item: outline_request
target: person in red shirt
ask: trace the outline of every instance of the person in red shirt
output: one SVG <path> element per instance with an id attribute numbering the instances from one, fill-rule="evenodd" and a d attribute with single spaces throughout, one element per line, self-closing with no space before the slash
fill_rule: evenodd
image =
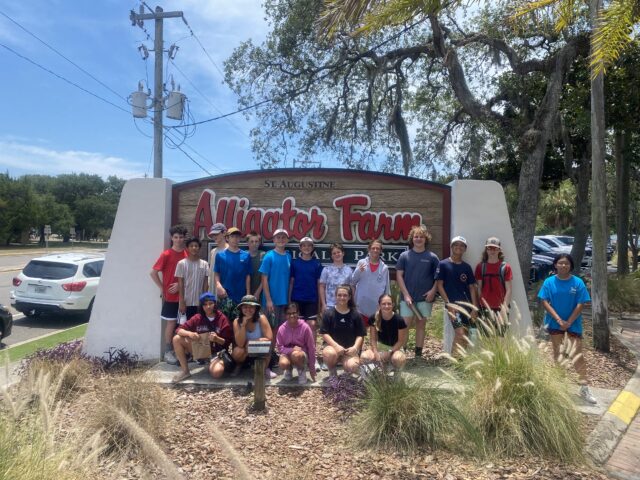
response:
<path id="1" fill-rule="evenodd" d="M 475 268 L 475 277 L 477 282 L 480 301 L 480 306 L 484 313 L 485 320 L 494 318 L 502 320 L 505 315 L 499 315 L 503 308 L 508 311 L 511 300 L 512 292 L 512 282 L 513 276 L 511 267 L 508 263 L 504 261 L 504 255 L 501 249 L 501 241 L 496 237 L 489 237 L 486 242 L 481 261 Z M 498 327 L 498 332 L 503 333 L 504 329 L 504 325 L 494 325 Z M 494 315 L 491 315 L 487 310 L 493 311 Z"/>
<path id="2" fill-rule="evenodd" d="M 161 319 L 165 324 L 164 334 L 165 346 L 164 358 L 165 362 L 172 364 L 178 364 L 177 360 L 173 351 L 172 340 L 177 323 L 179 302 L 179 295 L 178 280 L 175 276 L 176 267 L 179 261 L 187 257 L 187 253 L 185 249 L 185 238 L 187 231 L 186 227 L 175 225 L 169 230 L 172 244 L 171 248 L 163 251 L 155 263 L 150 273 L 151 278 L 161 291 L 160 297 L 163 301 L 161 313 Z"/>
<path id="3" fill-rule="evenodd" d="M 195 314 L 184 324 L 180 325 L 173 339 L 173 345 L 181 370 L 173 379 L 173 383 L 179 382 L 191 376 L 186 355 L 192 351 L 191 340 L 198 339 L 200 334 L 208 333 L 212 353 L 214 356 L 209 365 L 209 372 L 214 379 L 221 378 L 225 371 L 224 361 L 216 354 L 224 350 L 228 350 L 233 340 L 233 333 L 230 323 L 224 314 L 217 309 L 216 297 L 208 291 L 199 296 L 199 313 Z"/>

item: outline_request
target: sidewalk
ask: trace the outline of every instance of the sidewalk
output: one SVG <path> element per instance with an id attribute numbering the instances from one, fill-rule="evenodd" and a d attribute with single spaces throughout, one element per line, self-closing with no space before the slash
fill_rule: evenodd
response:
<path id="1" fill-rule="evenodd" d="M 640 407 L 640 364 L 635 373 L 617 399 L 609 408 L 602 421 L 608 423 L 615 428 L 611 433 L 618 438 L 618 442 L 605 465 L 606 470 L 612 477 L 624 480 L 640 480 L 640 415 L 636 415 Z M 640 314 L 630 317 L 626 317 L 621 320 L 614 318 L 614 333 L 621 342 L 626 346 L 640 359 Z M 616 432 L 621 430 L 617 436 Z"/>

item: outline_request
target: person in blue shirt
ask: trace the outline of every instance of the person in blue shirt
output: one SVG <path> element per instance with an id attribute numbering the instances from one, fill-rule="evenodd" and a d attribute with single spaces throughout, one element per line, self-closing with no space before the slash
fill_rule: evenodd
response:
<path id="1" fill-rule="evenodd" d="M 567 350 L 574 352 L 574 365 L 579 377 L 580 389 L 580 396 L 589 403 L 594 404 L 598 402 L 591 393 L 587 385 L 587 366 L 582 351 L 582 342 L 583 330 L 582 311 L 585 303 L 589 303 L 591 299 L 584 283 L 579 277 L 571 275 L 575 264 L 570 254 L 558 254 L 553 261 L 556 274 L 546 279 L 537 295 L 546 311 L 544 319 L 544 325 L 550 335 L 553 351 L 554 361 L 558 361 L 560 355 L 560 348 L 566 338 L 571 344 L 571 348 Z"/>
<path id="2" fill-rule="evenodd" d="M 216 254 L 214 269 L 216 290 L 220 299 L 228 298 L 233 302 L 232 307 L 235 310 L 236 305 L 239 304 L 243 296 L 249 294 L 251 269 L 251 263 L 249 254 L 239 248 L 239 243 L 241 236 L 240 229 L 233 227 L 227 230 L 227 239 L 228 245 L 227 249 L 220 251 Z"/>
<path id="3" fill-rule="evenodd" d="M 286 245 L 289 239 L 289 235 L 287 231 L 283 229 L 277 229 L 274 233 L 273 239 L 274 243 L 274 249 L 266 253 L 259 270 L 262 275 L 262 284 L 267 313 L 270 316 L 274 318 L 272 326 L 276 333 L 279 326 L 286 321 L 286 310 L 289 303 L 289 290 L 291 259 L 290 255 L 286 250 Z"/>
<path id="4" fill-rule="evenodd" d="M 311 328 L 315 341 L 317 334 L 317 319 L 319 307 L 319 281 L 322 270 L 322 266 L 319 260 L 313 256 L 314 248 L 314 241 L 309 237 L 305 237 L 300 240 L 299 246 L 300 252 L 298 257 L 292 260 L 291 264 L 290 293 L 290 300 L 298 304 L 299 315 Z M 315 366 L 316 371 L 320 370 L 321 366 L 316 359 Z"/>

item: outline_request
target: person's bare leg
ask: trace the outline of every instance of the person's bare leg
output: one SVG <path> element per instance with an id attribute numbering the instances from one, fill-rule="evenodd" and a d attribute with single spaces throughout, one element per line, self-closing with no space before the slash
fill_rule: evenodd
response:
<path id="1" fill-rule="evenodd" d="M 173 348 L 181 369 L 185 372 L 189 372 L 188 364 L 186 354 L 191 352 L 191 343 L 184 337 L 177 335 L 173 336 Z"/>

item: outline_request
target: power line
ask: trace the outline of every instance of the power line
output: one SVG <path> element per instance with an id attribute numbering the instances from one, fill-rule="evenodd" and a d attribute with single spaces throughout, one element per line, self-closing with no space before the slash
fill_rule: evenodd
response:
<path id="1" fill-rule="evenodd" d="M 40 38 L 36 35 L 4 12 L 0 11 L 0 15 L 2 15 L 21 29 L 61 57 L 101 85 L 108 90 L 120 98 L 124 99 L 126 102 L 126 98 L 93 75 L 76 63 L 67 57 L 55 48 Z"/>
<path id="2" fill-rule="evenodd" d="M 123 111 L 128 114 L 131 114 L 131 112 L 123 108 L 104 98 L 99 95 L 92 92 L 72 81 L 53 71 L 47 68 L 35 61 L 19 53 L 6 45 L 0 43 L 0 46 L 26 61 L 50 74 L 88 94 L 118 109 Z"/>
<path id="3" fill-rule="evenodd" d="M 201 97 L 211 105 L 213 109 L 217 111 L 219 114 L 224 115 L 222 111 L 215 105 L 211 99 L 204 94 L 173 60 L 170 59 L 169 61 L 176 69 L 187 81 L 196 92 L 200 94 Z M 229 124 L 237 130 L 243 135 L 248 137 L 248 135 L 229 119 L 226 119 Z"/>
<path id="4" fill-rule="evenodd" d="M 204 120 L 187 124 L 180 125 L 179 127 L 166 127 L 169 128 L 179 128 L 193 126 L 202 124 L 218 120 L 229 117 L 236 114 L 255 108 L 264 104 L 269 103 L 275 101 L 275 99 L 266 99 L 256 103 L 239 109 L 219 116 Z"/>
<path id="5" fill-rule="evenodd" d="M 189 30 L 191 34 L 195 39 L 211 63 L 221 76 L 223 80 L 225 76 L 221 69 L 212 58 L 200 40 L 196 35 L 184 16 L 182 16 L 183 21 Z"/>

